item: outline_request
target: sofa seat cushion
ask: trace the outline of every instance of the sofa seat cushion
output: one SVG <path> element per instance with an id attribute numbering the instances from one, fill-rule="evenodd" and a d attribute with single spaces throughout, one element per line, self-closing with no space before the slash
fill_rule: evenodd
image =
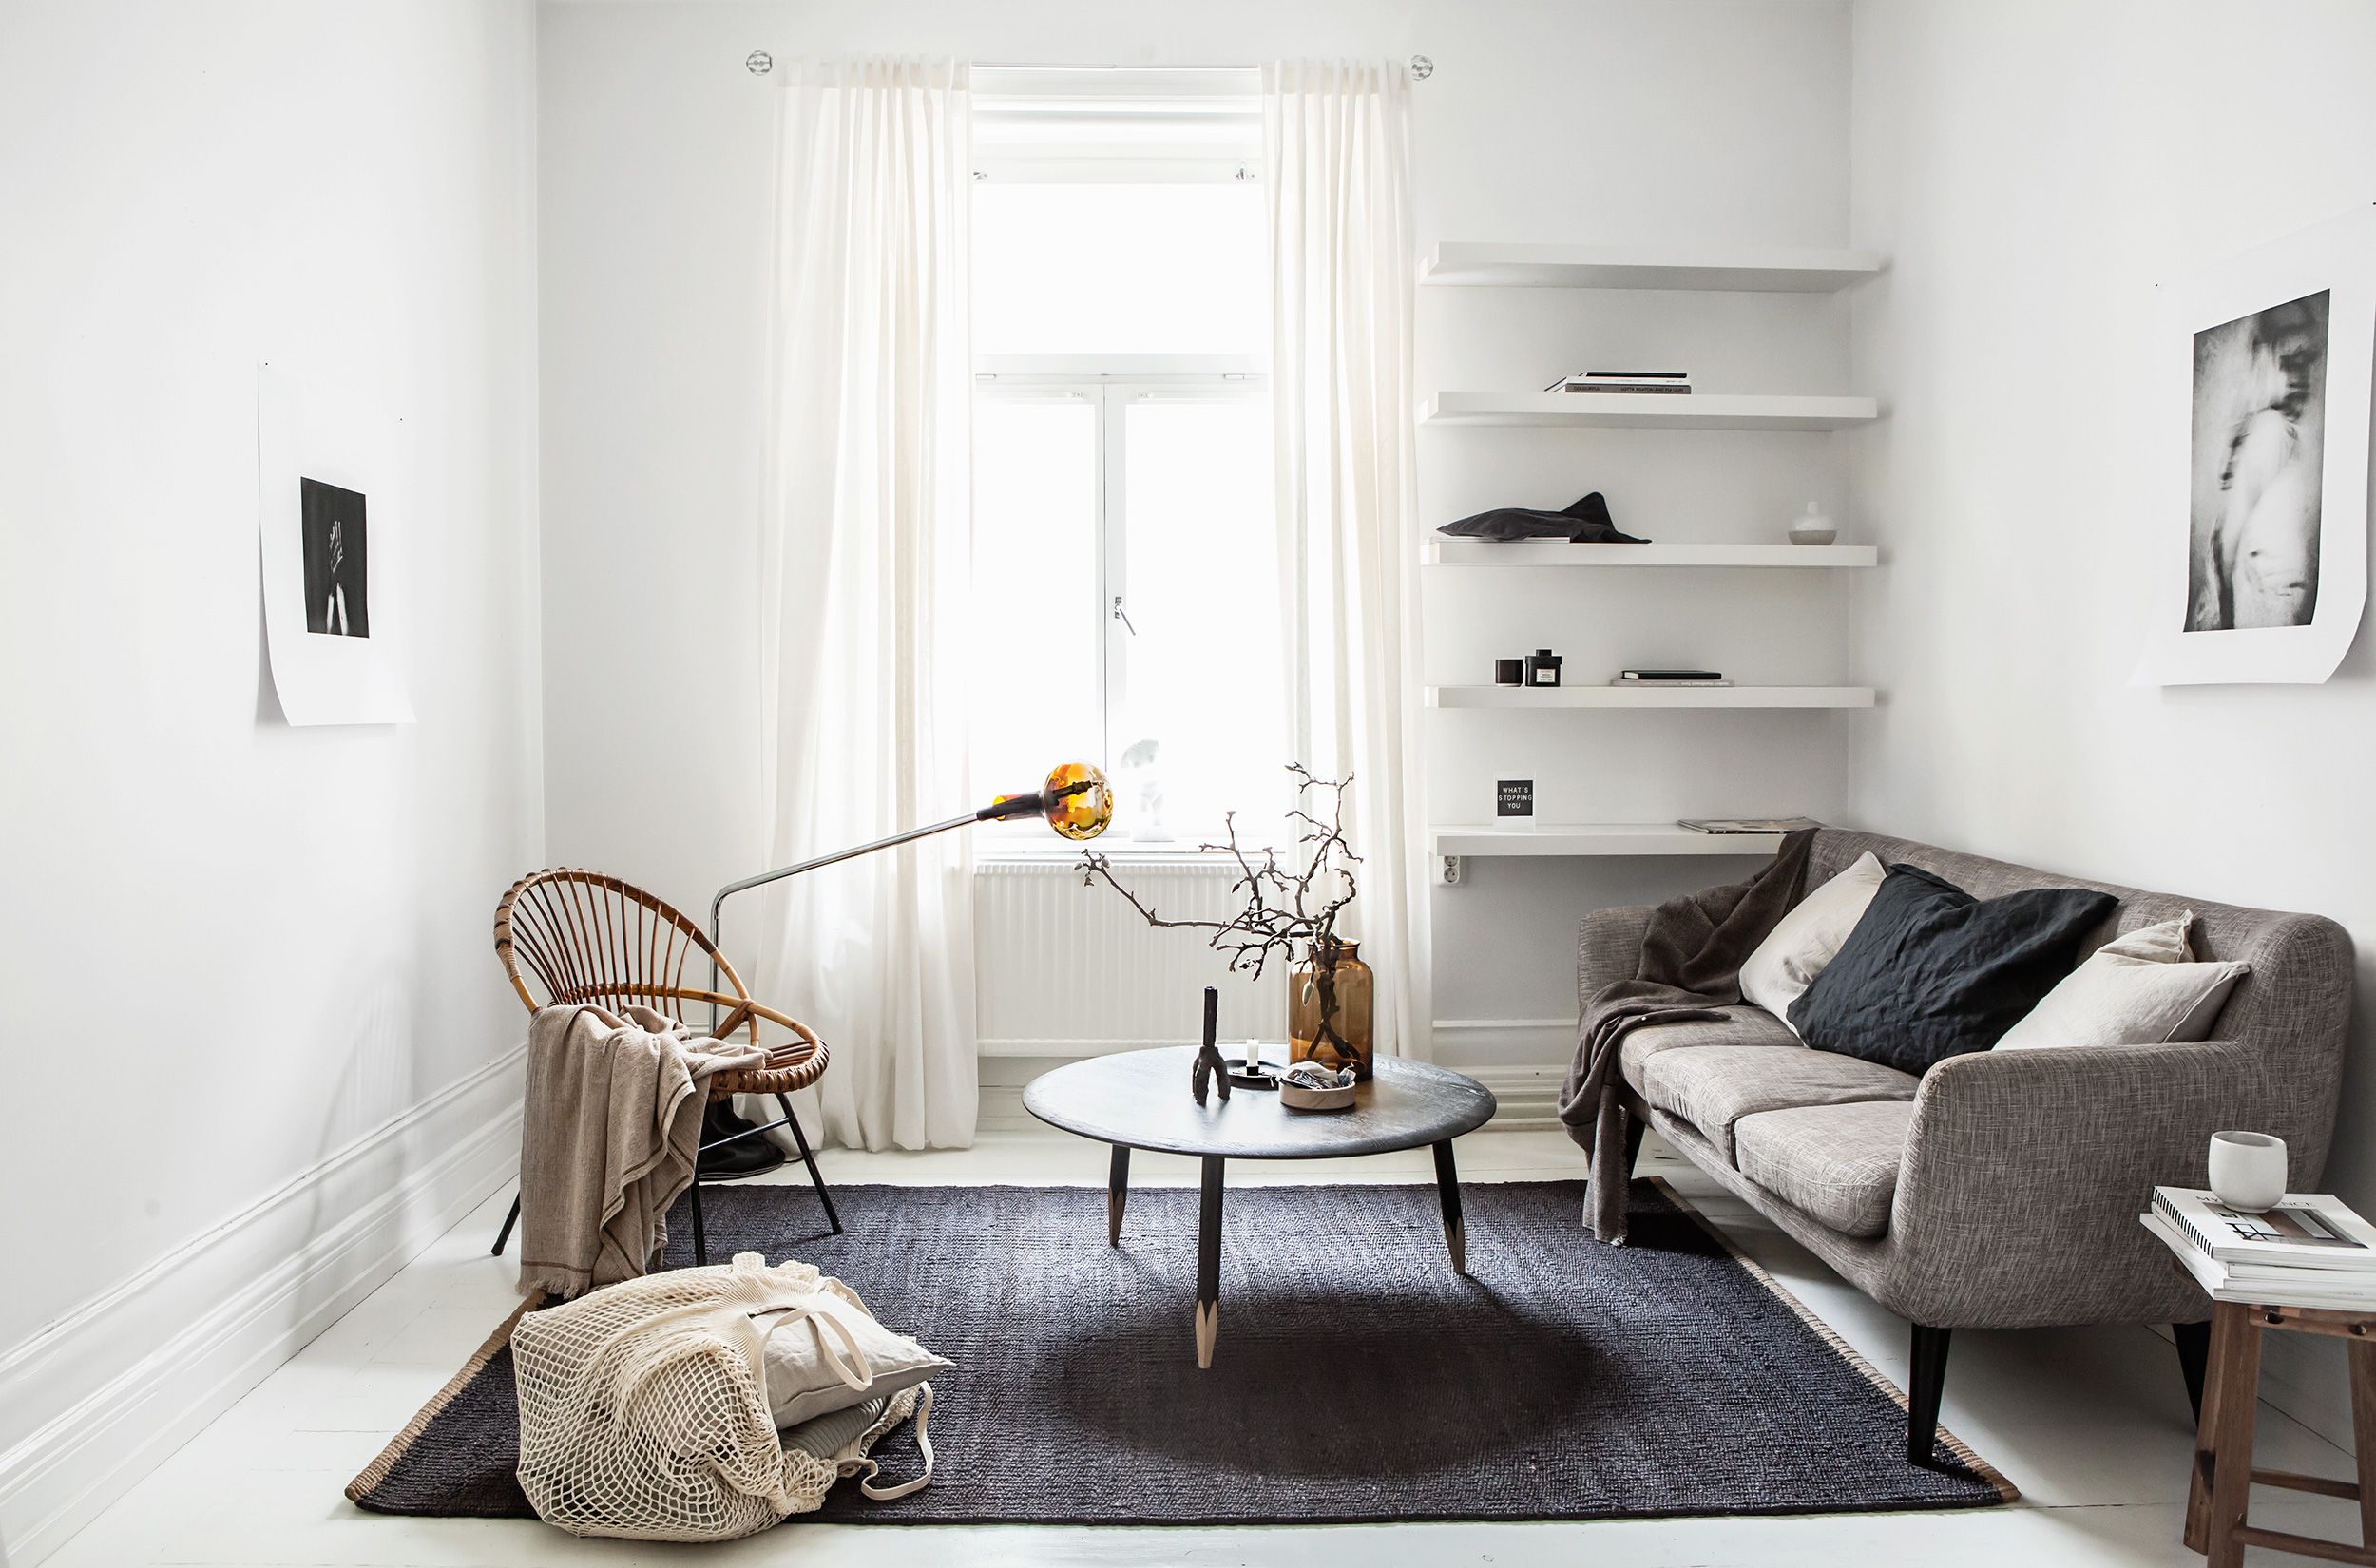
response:
<path id="1" fill-rule="evenodd" d="M 1698 1048 L 1665 1050 L 1647 1059 L 1635 1081 L 1645 1101 L 1689 1122 L 1730 1161 L 1734 1161 L 1734 1126 L 1740 1119 L 1767 1112 L 1811 1106 L 1837 1106 L 1875 1100 L 1912 1100 L 1919 1081 L 1912 1076 L 1881 1064 L 1833 1053 L 1766 1046 L 1710 1045 Z"/>
<path id="2" fill-rule="evenodd" d="M 1914 1112 L 1910 1100 L 1805 1106 L 1742 1117 L 1734 1127 L 1734 1163 L 1742 1176 L 1844 1235 L 1860 1238 L 1878 1237 L 1887 1232 L 1904 1146 Z"/>
<path id="3" fill-rule="evenodd" d="M 1722 1020 L 1639 1024 L 1627 1031 L 1620 1042 L 1619 1063 L 1623 1077 L 1638 1085 L 1640 1069 L 1650 1058 L 1666 1051 L 1683 1047 L 1779 1045 L 1804 1050 L 1802 1042 L 1777 1017 L 1756 1006 L 1742 1004 L 1721 1009 Z"/>

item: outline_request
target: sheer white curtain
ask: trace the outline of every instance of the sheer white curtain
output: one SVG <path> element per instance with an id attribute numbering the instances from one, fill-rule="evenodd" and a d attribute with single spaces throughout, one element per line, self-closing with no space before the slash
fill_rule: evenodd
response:
<path id="1" fill-rule="evenodd" d="M 1413 235 L 1410 219 L 1408 77 L 1397 63 L 1283 63 L 1264 67 L 1263 89 L 1273 300 L 1273 384 L 1283 610 L 1297 755 L 1321 776 L 1353 776 L 1348 810 L 1351 841 L 1364 859 L 1355 934 L 1375 974 L 1379 1048 L 1424 1059 L 1431 1048 L 1430 951 L 1416 718 L 1419 635 L 1414 510 Z"/>
<path id="2" fill-rule="evenodd" d="M 952 815 L 968 802 L 964 625 L 969 570 L 968 90 L 967 67 L 951 62 L 866 60 L 800 67 L 783 98 L 778 198 L 777 286 L 768 507 L 761 526 L 764 797 L 772 813 L 767 863 L 777 866 Z M 817 1028 L 833 1059 L 817 1091 L 828 1138 L 864 1148 L 965 1146 L 973 1137 L 978 1100 L 969 848 L 962 832 L 814 871 L 763 892 L 757 993 Z"/>

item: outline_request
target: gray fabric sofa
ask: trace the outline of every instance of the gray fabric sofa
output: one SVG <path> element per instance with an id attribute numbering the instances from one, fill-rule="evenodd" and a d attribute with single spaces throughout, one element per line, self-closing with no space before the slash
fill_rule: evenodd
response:
<path id="1" fill-rule="evenodd" d="M 1929 1460 L 1950 1329 L 2153 1322 L 2175 1325 L 2190 1390 L 2198 1400 L 2208 1301 L 2136 1221 L 2154 1183 L 2204 1184 L 2210 1134 L 2230 1127 L 2273 1132 L 2288 1142 L 2293 1189 L 2313 1189 L 2326 1162 L 2343 1063 L 2351 985 L 2351 947 L 2334 921 L 2123 889 L 1880 835 L 1824 828 L 1813 844 L 1807 886 L 1818 886 L 1869 850 L 1887 866 L 1910 861 L 1983 898 L 2042 886 L 2100 889 L 2121 899 L 2115 916 L 2088 944 L 2193 909 L 2202 956 L 2251 964 L 2203 1043 L 1984 1052 L 1950 1059 L 1920 1077 L 1805 1046 L 1777 1019 L 1748 1004 L 1727 1009 L 1725 1021 L 1638 1026 L 1620 1044 L 1621 1095 L 1638 1146 L 1642 1122 L 1886 1308 L 1914 1323 L 1908 1457 Z M 1647 906 L 1593 912 L 1579 931 L 1579 999 L 1636 971 Z"/>

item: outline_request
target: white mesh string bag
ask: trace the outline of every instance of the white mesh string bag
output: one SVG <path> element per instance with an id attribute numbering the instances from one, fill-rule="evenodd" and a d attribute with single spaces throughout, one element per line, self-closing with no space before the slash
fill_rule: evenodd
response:
<path id="1" fill-rule="evenodd" d="M 848 1335 L 818 1304 L 826 1296 L 866 1310 L 856 1292 L 809 1265 L 789 1261 L 769 1269 L 760 1254 L 745 1252 L 729 1265 L 667 1272 L 615 1284 L 567 1304 L 524 1315 L 511 1339 L 522 1433 L 517 1480 L 541 1519 L 576 1535 L 669 1540 L 727 1540 L 771 1527 L 793 1513 L 814 1511 L 838 1478 L 858 1474 L 867 1496 L 887 1500 L 911 1493 L 930 1477 L 931 1453 L 923 1425 L 931 1402 L 929 1384 L 899 1392 L 862 1434 L 833 1454 L 817 1455 L 783 1442 L 772 1422 L 761 1358 L 768 1333 L 814 1318 L 820 1335 L 839 1334 L 848 1356 L 856 1356 Z M 911 1413 L 916 1416 L 925 1474 L 901 1485 L 877 1487 L 868 1448 Z M 864 1358 L 828 1357 L 853 1388 L 864 1386 Z"/>

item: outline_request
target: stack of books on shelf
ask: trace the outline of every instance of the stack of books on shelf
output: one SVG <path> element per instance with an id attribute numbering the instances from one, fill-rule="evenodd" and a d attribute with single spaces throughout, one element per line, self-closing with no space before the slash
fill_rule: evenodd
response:
<path id="1" fill-rule="evenodd" d="M 1725 687 L 1733 684 L 1721 672 L 1687 669 L 1625 669 L 1610 684 L 1622 687 Z"/>
<path id="2" fill-rule="evenodd" d="M 1564 377 L 1546 388 L 1547 392 L 1626 393 L 1634 394 L 1689 394 L 1693 389 L 1687 373 L 1679 371 L 1589 371 Z"/>
<path id="3" fill-rule="evenodd" d="M 2288 1194 L 2270 1210 L 2256 1214 L 2224 1205 L 2211 1190 L 2156 1187 L 2151 1206 L 2139 1221 L 2168 1247 L 2197 1282 L 2217 1301 L 2359 1311 L 2376 1310 L 2376 1229 L 2331 1195 Z"/>

